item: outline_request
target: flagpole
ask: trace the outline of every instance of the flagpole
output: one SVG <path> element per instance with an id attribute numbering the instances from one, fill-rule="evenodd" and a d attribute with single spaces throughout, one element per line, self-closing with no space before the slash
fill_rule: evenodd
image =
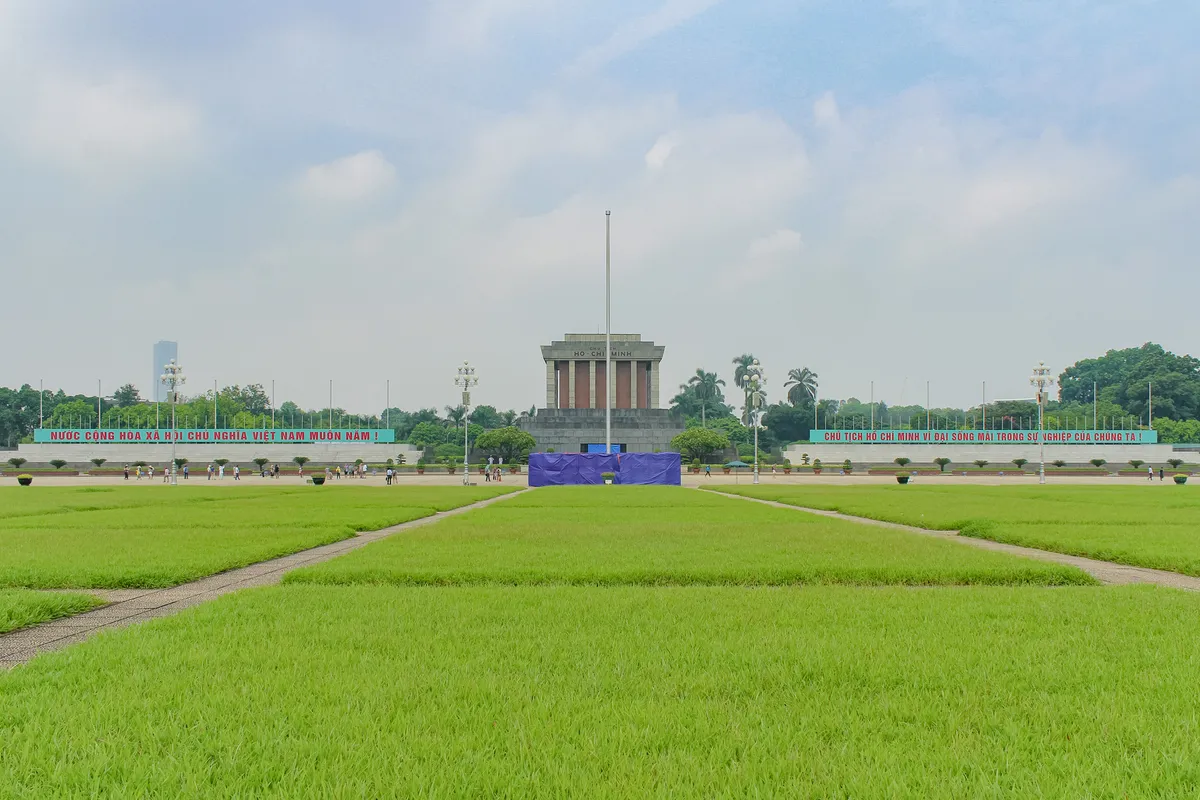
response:
<path id="1" fill-rule="evenodd" d="M 611 365 L 611 305 L 610 301 L 611 267 L 610 227 L 611 211 L 606 209 L 605 274 L 605 365 L 605 437 L 606 453 L 610 455 L 612 451 L 611 434 L 611 404 L 610 400 L 614 395 L 614 386 Z"/>

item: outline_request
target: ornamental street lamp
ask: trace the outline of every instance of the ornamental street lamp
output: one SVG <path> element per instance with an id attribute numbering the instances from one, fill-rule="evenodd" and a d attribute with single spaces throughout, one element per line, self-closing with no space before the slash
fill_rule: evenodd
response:
<path id="1" fill-rule="evenodd" d="M 759 484 L 758 430 L 761 426 L 761 418 L 764 412 L 761 407 L 765 395 L 762 388 L 766 381 L 765 375 L 759 362 L 756 358 L 746 370 L 743 380 L 743 388 L 746 393 L 749 406 L 748 415 L 754 430 L 754 461 L 753 484 Z"/>
<path id="2" fill-rule="evenodd" d="M 464 486 L 470 486 L 469 442 L 470 391 L 471 387 L 478 384 L 478 378 L 475 373 L 475 368 L 465 361 L 458 367 L 455 385 L 462 388 L 462 395 L 464 434 L 464 458 L 463 481 Z"/>
<path id="3" fill-rule="evenodd" d="M 170 483 L 173 487 L 177 484 L 176 439 L 176 404 L 178 396 L 178 388 L 187 382 L 183 374 L 181 366 L 173 359 L 164 368 L 164 372 L 160 378 L 161 383 L 167 387 L 171 406 L 171 424 L 172 432 L 171 441 L 172 445 L 171 462 L 169 466 L 170 474 Z"/>
<path id="4" fill-rule="evenodd" d="M 1044 410 L 1046 399 L 1046 388 L 1054 385 L 1055 379 L 1049 375 L 1050 370 L 1042 360 L 1034 369 L 1029 383 L 1036 388 L 1036 400 L 1038 407 L 1039 444 L 1039 484 L 1045 484 L 1044 433 Z"/>

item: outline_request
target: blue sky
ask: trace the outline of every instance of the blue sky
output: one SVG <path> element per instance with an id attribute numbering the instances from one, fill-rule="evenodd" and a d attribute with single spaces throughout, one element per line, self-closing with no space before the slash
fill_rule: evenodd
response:
<path id="1" fill-rule="evenodd" d="M 0 246 L 9 329 L 33 332 L 0 361 L 0 384 L 38 382 L 84 391 L 96 382 L 147 384 L 150 345 L 174 337 L 195 384 L 276 381 L 280 396 L 319 405 L 330 377 L 350 411 L 378 410 L 389 378 L 394 405 L 442 405 L 453 400 L 453 366 L 468 358 L 480 368 L 483 401 L 518 409 L 542 402 L 538 344 L 603 325 L 603 209 L 614 209 L 614 327 L 665 343 L 664 398 L 697 367 L 729 373 L 732 356 L 754 351 L 775 377 L 804 364 L 821 374 L 822 394 L 866 397 L 871 379 L 887 402 L 912 402 L 911 387 L 933 381 L 935 405 L 972 403 L 983 379 L 998 397 L 1027 394 L 1027 371 L 1041 358 L 1053 366 L 1152 339 L 1193 354 L 1200 174 L 1200 55 L 1189 39 L 1200 26 L 1200 5 L 1162 2 L 727 2 L 683 0 L 562 4 L 551 0 L 466 0 L 462 2 L 107 2 L 8 0 L 0 5 Z"/>

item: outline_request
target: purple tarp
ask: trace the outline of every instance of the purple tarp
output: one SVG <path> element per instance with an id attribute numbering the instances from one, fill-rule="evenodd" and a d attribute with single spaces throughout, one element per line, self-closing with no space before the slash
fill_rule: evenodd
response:
<path id="1" fill-rule="evenodd" d="M 679 453 L 627 453 L 606 455 L 602 453 L 532 453 L 529 458 L 528 485 L 532 487 L 560 485 L 578 485 L 603 484 L 603 472 L 614 472 L 616 484 L 640 484 L 681 485 L 681 459 Z"/>

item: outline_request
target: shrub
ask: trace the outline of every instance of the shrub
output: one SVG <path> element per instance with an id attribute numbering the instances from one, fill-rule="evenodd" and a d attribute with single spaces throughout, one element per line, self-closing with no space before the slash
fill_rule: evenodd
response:
<path id="1" fill-rule="evenodd" d="M 822 465 L 822 461 L 818 458 L 813 460 L 812 465 L 814 469 L 820 469 Z"/>
<path id="2" fill-rule="evenodd" d="M 18 483 L 23 486 L 30 486 L 33 480 L 33 476 L 27 473 L 17 475 Z"/>
<path id="3" fill-rule="evenodd" d="M 843 470 L 848 473 L 852 472 L 853 467 L 850 459 L 846 459 L 843 461 L 842 468 Z"/>
<path id="4" fill-rule="evenodd" d="M 809 453 L 802 453 L 801 455 L 802 465 L 809 465 L 810 461 Z"/>
<path id="5" fill-rule="evenodd" d="M 253 458 L 253 463 L 259 468 L 260 472 L 270 459 L 262 457 Z"/>
<path id="6" fill-rule="evenodd" d="M 894 459 L 894 463 L 899 466 L 903 467 L 911 463 L 911 459 L 904 457 L 899 457 Z"/>
<path id="7" fill-rule="evenodd" d="M 99 468 L 105 463 L 107 459 L 103 458 L 93 458 L 89 460 L 95 467 Z"/>
<path id="8" fill-rule="evenodd" d="M 1093 466 L 1098 468 L 1103 466 L 1108 462 L 1104 459 L 1100 458 L 1090 459 L 1090 462 Z"/>
<path id="9" fill-rule="evenodd" d="M 7 462 L 15 469 L 19 469 L 22 465 L 26 463 L 26 459 L 19 457 L 8 458 Z"/>
<path id="10" fill-rule="evenodd" d="M 60 470 L 67 465 L 68 461 L 61 459 L 54 459 L 49 462 L 56 470 Z"/>
<path id="11" fill-rule="evenodd" d="M 1132 459 L 1127 462 L 1135 469 L 1140 468 L 1145 462 L 1141 460 L 1137 459 Z"/>
<path id="12" fill-rule="evenodd" d="M 1167 464 L 1168 464 L 1173 468 L 1178 468 L 1184 463 L 1183 459 L 1172 458 L 1167 460 Z"/>
<path id="13" fill-rule="evenodd" d="M 394 466 L 395 462 L 392 458 L 388 458 L 386 461 L 386 466 L 390 466 L 388 467 Z"/>
<path id="14" fill-rule="evenodd" d="M 985 467 L 989 464 L 989 461 L 981 459 L 978 459 L 973 462 L 977 467 L 981 469 Z"/>
<path id="15" fill-rule="evenodd" d="M 726 434 L 713 429 L 699 428 L 691 428 L 673 437 L 670 442 L 671 447 L 687 458 L 698 464 L 700 459 L 704 459 L 717 452 L 730 446 L 730 442 Z"/>
<path id="16" fill-rule="evenodd" d="M 946 467 L 951 463 L 951 459 L 944 457 L 934 458 L 933 463 L 939 466 L 940 471 L 944 472 Z"/>
<path id="17" fill-rule="evenodd" d="M 133 462 L 132 466 L 137 467 L 144 467 L 149 466 L 147 462 L 143 460 L 140 460 Z"/>
<path id="18" fill-rule="evenodd" d="M 310 461 L 310 458 L 303 456 L 297 456 L 292 459 L 297 466 L 302 468 L 306 463 Z"/>
<path id="19" fill-rule="evenodd" d="M 1012 459 L 1012 462 L 1018 469 L 1022 469 L 1028 462 L 1028 460 L 1023 458 Z"/>
<path id="20" fill-rule="evenodd" d="M 319 486 L 324 484 L 325 480 L 325 476 L 318 473 L 312 476 L 311 479 L 313 484 Z"/>
<path id="21" fill-rule="evenodd" d="M 603 472 L 601 475 L 602 479 L 606 481 L 615 481 L 615 473 L 611 472 Z"/>
<path id="22" fill-rule="evenodd" d="M 182 469 L 181 468 L 190 461 L 186 458 L 181 457 L 174 459 L 175 469 Z"/>
<path id="23" fill-rule="evenodd" d="M 1066 466 L 1066 461 L 1062 460 L 1054 460 L 1050 463 L 1057 468 L 1061 468 Z"/>
<path id="24" fill-rule="evenodd" d="M 216 463 L 219 467 L 224 466 L 229 463 L 230 460 L 226 458 L 218 458 L 214 459 L 214 463 Z"/>
<path id="25" fill-rule="evenodd" d="M 1181 474 L 1177 474 L 1173 476 L 1173 480 L 1176 484 L 1181 485 L 1185 484 L 1187 480 L 1188 476 Z"/>

